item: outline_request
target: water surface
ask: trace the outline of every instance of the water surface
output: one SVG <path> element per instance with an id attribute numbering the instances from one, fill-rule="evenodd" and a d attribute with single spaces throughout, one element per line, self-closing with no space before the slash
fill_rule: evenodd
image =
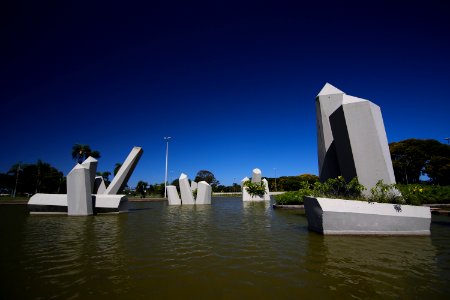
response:
<path id="1" fill-rule="evenodd" d="M 376 298 L 438 299 L 448 296 L 450 279 L 450 218 L 445 216 L 433 216 L 431 237 L 354 237 L 324 236 L 308 231 L 304 212 L 273 210 L 268 203 L 244 203 L 238 198 L 214 198 L 212 205 L 198 206 L 168 206 L 166 202 L 130 203 L 130 213 L 118 215 L 103 215 L 84 217 L 29 215 L 24 205 L 0 206 L 0 276 L 0 299 L 219 299 L 291 299 L 336 298 L 340 297 L 361 299 Z"/>

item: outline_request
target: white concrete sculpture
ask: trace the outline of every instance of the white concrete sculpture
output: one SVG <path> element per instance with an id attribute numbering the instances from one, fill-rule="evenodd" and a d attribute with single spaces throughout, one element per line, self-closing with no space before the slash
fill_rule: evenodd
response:
<path id="1" fill-rule="evenodd" d="M 191 181 L 191 190 L 193 191 L 197 190 L 198 186 L 197 182 L 193 181 Z"/>
<path id="2" fill-rule="evenodd" d="M 97 176 L 95 177 L 94 186 L 94 194 L 104 194 L 104 193 L 106 190 L 106 186 L 104 180 L 102 176 Z"/>
<path id="3" fill-rule="evenodd" d="M 252 183 L 257 183 L 261 182 L 262 178 L 261 170 L 257 168 L 255 168 L 252 172 Z"/>
<path id="4" fill-rule="evenodd" d="M 89 164 L 77 164 L 71 171 L 67 176 L 67 200 L 68 210 L 67 208 L 68 215 L 93 215 L 93 210 L 91 188 L 91 180 L 90 171 L 87 166 Z"/>
<path id="5" fill-rule="evenodd" d="M 167 188 L 168 202 L 169 205 L 181 205 L 182 203 L 178 193 L 177 190 L 176 186 L 170 185 L 169 185 L 165 188 Z"/>
<path id="6" fill-rule="evenodd" d="M 190 187 L 188 178 L 186 174 L 182 173 L 179 178 L 179 184 L 181 196 L 182 204 L 185 205 L 191 205 L 195 204 L 195 203 L 192 192 Z"/>
<path id="7" fill-rule="evenodd" d="M 382 203 L 371 203 L 364 201 L 359 201 L 336 199 L 305 197 L 304 203 L 309 229 L 325 235 L 430 235 L 430 231 L 431 215 L 429 207 L 405 205 Z"/>
<path id="8" fill-rule="evenodd" d="M 211 199 L 212 189 L 210 185 L 205 181 L 202 181 L 198 183 L 197 193 L 196 202 L 197 205 L 206 204 L 211 204 Z"/>
<path id="9" fill-rule="evenodd" d="M 97 160 L 91 157 L 87 159 L 81 164 L 77 164 L 67 176 L 67 194 L 36 194 L 31 197 L 28 203 L 28 207 L 31 214 L 52 214 L 56 213 L 72 215 L 89 215 L 103 213 L 118 213 L 128 211 L 128 200 L 125 195 L 116 195 L 117 191 L 121 189 L 126 183 L 135 167 L 143 151 L 140 147 L 134 147 L 121 168 L 113 182 L 107 190 L 102 176 L 95 177 L 97 165 Z"/>
<path id="10" fill-rule="evenodd" d="M 131 151 L 112 181 L 104 193 L 107 194 L 116 194 L 123 189 L 134 170 L 139 160 L 142 155 L 143 151 L 141 147 L 134 147 Z"/>
<path id="11" fill-rule="evenodd" d="M 357 176 L 360 184 L 366 187 L 365 193 L 369 194 L 371 189 L 380 180 L 387 184 L 396 183 L 385 130 L 380 108 L 371 102 L 367 100 L 347 95 L 327 82 L 316 98 L 316 109 L 318 136 L 318 149 L 319 177 L 322 182 L 341 175 L 348 181 Z"/>
<path id="12" fill-rule="evenodd" d="M 97 170 L 98 160 L 90 156 L 86 159 L 86 160 L 82 162 L 82 165 L 89 169 L 90 176 L 91 190 L 91 194 L 94 193 L 95 185 L 96 172 Z"/>
<path id="13" fill-rule="evenodd" d="M 251 180 L 247 177 L 246 177 L 241 180 L 242 196 L 243 201 L 270 201 L 270 195 L 269 190 L 268 183 L 266 179 L 260 179 L 262 178 L 262 174 L 260 169 L 256 168 L 252 171 L 252 177 L 251 184 L 264 184 L 265 187 L 265 191 L 263 195 L 251 195 L 248 190 L 249 189 L 245 186 L 247 182 Z"/>

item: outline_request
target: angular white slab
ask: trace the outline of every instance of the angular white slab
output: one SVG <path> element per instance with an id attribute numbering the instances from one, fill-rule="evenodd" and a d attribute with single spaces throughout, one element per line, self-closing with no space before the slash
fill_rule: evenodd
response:
<path id="1" fill-rule="evenodd" d="M 168 202 L 169 205 L 181 205 L 182 203 L 177 190 L 176 186 L 170 185 L 165 188 L 167 188 Z"/>
<path id="2" fill-rule="evenodd" d="M 93 196 L 95 204 L 95 213 L 100 214 L 122 213 L 128 211 L 128 198 L 124 195 L 114 195 L 98 194 Z"/>
<path id="3" fill-rule="evenodd" d="M 98 160 L 90 156 L 84 161 L 83 161 L 82 165 L 88 168 L 90 173 L 91 192 L 92 193 L 94 193 L 95 185 L 96 172 L 97 170 Z"/>
<path id="4" fill-rule="evenodd" d="M 28 208 L 31 214 L 68 214 L 68 198 L 67 194 L 35 194 L 30 199 L 28 203 Z M 92 202 L 95 203 L 94 214 L 114 213 L 120 213 L 128 211 L 128 198 L 124 195 L 106 195 L 102 194 L 100 195 L 92 195 Z"/>
<path id="5" fill-rule="evenodd" d="M 381 179 L 387 184 L 396 183 L 387 139 L 380 108 L 368 100 L 347 95 L 338 89 L 327 83 L 316 98 L 317 129 L 319 177 L 322 182 L 330 178 L 335 178 L 341 175 L 348 181 L 357 176 L 360 184 L 366 187 L 365 194 L 370 194 L 370 190 Z"/>
<path id="6" fill-rule="evenodd" d="M 270 194 L 269 185 L 268 181 L 264 178 L 263 180 L 262 178 L 262 183 L 263 181 L 265 185 L 265 189 L 264 200 L 266 201 L 270 201 Z"/>
<path id="7" fill-rule="evenodd" d="M 335 148 L 333 136 L 329 119 L 332 113 L 342 105 L 343 100 L 345 93 L 328 83 L 325 84 L 325 85 L 316 97 L 316 119 L 317 133 L 318 153 L 319 175 L 320 180 L 324 181 L 329 178 L 335 178 L 340 175 L 339 165 Z"/>
<path id="8" fill-rule="evenodd" d="M 307 217 L 309 229 L 326 235 L 430 235 L 431 212 L 429 207 L 404 205 L 380 203 L 369 203 L 365 201 L 357 201 L 336 199 L 305 197 L 304 201 L 305 213 Z"/>
<path id="9" fill-rule="evenodd" d="M 257 168 L 255 168 L 254 170 L 253 168 L 252 175 L 252 181 L 253 183 L 257 183 L 261 182 L 262 176 L 261 170 Z"/>
<path id="10" fill-rule="evenodd" d="M 338 160 L 342 176 L 348 181 L 357 176 L 359 183 L 366 187 L 365 194 L 370 196 L 370 190 L 380 180 L 387 184 L 391 184 L 395 183 L 395 177 L 386 134 L 380 108 L 369 101 L 359 101 L 350 103 L 344 104 L 333 113 L 330 117 L 330 122 L 335 142 Z"/>
<path id="11" fill-rule="evenodd" d="M 191 181 L 191 190 L 193 191 L 197 189 L 198 187 L 198 186 L 197 182 L 193 181 Z"/>
<path id="12" fill-rule="evenodd" d="M 198 183 L 196 205 L 207 204 L 211 204 L 211 199 L 212 189 L 210 185 L 205 181 L 202 181 Z"/>
<path id="13" fill-rule="evenodd" d="M 141 156 L 142 156 L 143 150 L 141 147 L 134 147 L 131 151 L 114 178 L 104 193 L 107 194 L 116 194 L 125 186 L 133 172 Z"/>
<path id="14" fill-rule="evenodd" d="M 188 178 L 186 174 L 182 173 L 179 178 L 179 184 L 182 202 L 183 205 L 191 205 L 195 204 L 195 203 L 192 192 L 190 187 Z"/>
<path id="15" fill-rule="evenodd" d="M 93 209 L 91 191 L 91 186 L 90 171 L 86 165 L 77 164 L 71 171 L 67 176 L 67 193 L 68 215 L 80 216 L 93 215 Z"/>
<path id="16" fill-rule="evenodd" d="M 95 178 L 94 185 L 94 189 L 93 193 L 96 194 L 104 194 L 104 193 L 106 190 L 106 186 L 104 180 L 102 176 L 96 176 Z"/>
<path id="17" fill-rule="evenodd" d="M 67 194 L 45 194 L 39 193 L 32 196 L 28 202 L 28 208 L 31 214 L 67 214 Z"/>

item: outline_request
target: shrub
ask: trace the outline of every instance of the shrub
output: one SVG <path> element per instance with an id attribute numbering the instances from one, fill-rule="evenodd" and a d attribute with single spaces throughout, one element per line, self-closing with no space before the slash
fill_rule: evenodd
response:
<path id="1" fill-rule="evenodd" d="M 258 183 L 254 183 L 249 180 L 247 181 L 245 181 L 244 184 L 243 184 L 249 194 L 253 197 L 257 196 L 261 197 L 264 196 L 266 189 L 266 187 L 263 181 L 262 181 Z"/>

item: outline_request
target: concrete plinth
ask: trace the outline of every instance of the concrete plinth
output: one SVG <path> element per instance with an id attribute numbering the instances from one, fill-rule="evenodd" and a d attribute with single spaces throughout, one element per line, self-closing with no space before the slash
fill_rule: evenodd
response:
<path id="1" fill-rule="evenodd" d="M 343 200 L 339 199 L 305 197 L 304 202 L 305 211 L 308 222 L 308 228 L 313 231 L 326 235 L 430 235 L 431 212 L 429 207 L 379 203 L 371 203 L 364 201 Z"/>

